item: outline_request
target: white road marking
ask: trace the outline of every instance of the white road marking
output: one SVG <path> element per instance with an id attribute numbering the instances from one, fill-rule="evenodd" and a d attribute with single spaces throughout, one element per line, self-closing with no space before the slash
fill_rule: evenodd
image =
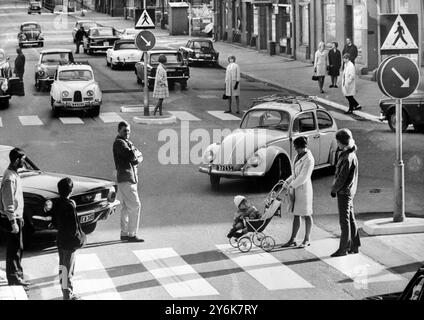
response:
<path id="1" fill-rule="evenodd" d="M 201 121 L 200 119 L 194 116 L 188 112 L 184 111 L 169 111 L 169 113 L 173 115 L 178 119 L 182 121 Z"/>
<path id="2" fill-rule="evenodd" d="M 213 287 L 195 271 L 193 267 L 187 264 L 178 254 L 173 248 L 161 248 L 159 249 L 150 249 L 133 251 L 137 257 L 149 271 L 159 282 L 168 293 L 174 298 L 179 298 L 201 296 L 219 295 L 218 291 Z"/>
<path id="3" fill-rule="evenodd" d="M 240 118 L 229 113 L 225 113 L 224 111 L 207 111 L 208 113 L 217 118 L 221 120 L 228 121 L 239 121 L 240 119 Z"/>
<path id="4" fill-rule="evenodd" d="M 212 99 L 219 98 L 218 96 L 214 95 L 198 95 L 197 97 L 201 99 Z"/>
<path id="5" fill-rule="evenodd" d="M 241 253 L 238 249 L 226 244 L 224 245 L 216 245 L 216 247 L 234 262 L 269 290 L 281 290 L 307 288 L 314 288 L 314 286 L 288 267 L 284 265 L 272 255 L 259 249 L 253 249 L 248 253 Z"/>
<path id="6" fill-rule="evenodd" d="M 330 111 L 330 112 L 335 119 L 345 121 L 357 121 L 351 117 L 340 113 L 341 112 Z"/>
<path id="7" fill-rule="evenodd" d="M 43 125 L 43 123 L 39 118 L 38 116 L 19 116 L 19 119 L 22 125 L 25 126 L 36 126 Z"/>
<path id="8" fill-rule="evenodd" d="M 100 113 L 100 115 L 99 116 L 102 121 L 106 123 L 112 123 L 119 122 L 123 121 L 123 118 L 118 115 L 117 113 L 113 112 L 106 112 L 104 113 Z"/>
<path id="9" fill-rule="evenodd" d="M 59 117 L 60 121 L 64 124 L 84 124 L 84 123 L 80 118 L 76 117 Z"/>
<path id="10" fill-rule="evenodd" d="M 404 280 L 402 277 L 389 271 L 382 265 L 361 253 L 332 258 L 330 255 L 339 247 L 339 239 L 328 238 L 327 239 L 317 240 L 312 243 L 306 250 L 318 257 L 324 262 L 331 266 L 355 281 L 359 280 L 362 282 L 370 283 L 394 281 L 400 281 Z"/>
<path id="11" fill-rule="evenodd" d="M 3 127 L 2 118 L 0 116 L 0 127 Z"/>

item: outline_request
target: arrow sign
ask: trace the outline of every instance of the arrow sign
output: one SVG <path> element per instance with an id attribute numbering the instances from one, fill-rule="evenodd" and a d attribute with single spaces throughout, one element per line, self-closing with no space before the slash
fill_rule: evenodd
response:
<path id="1" fill-rule="evenodd" d="M 392 70 L 395 74 L 403 83 L 401 87 L 402 88 L 409 88 L 410 86 L 410 79 L 405 80 L 399 72 L 393 67 Z"/>
<path id="2" fill-rule="evenodd" d="M 140 37 L 145 43 L 147 47 L 148 45 L 148 47 L 151 46 L 151 41 L 147 41 L 141 34 Z"/>
<path id="3" fill-rule="evenodd" d="M 152 50 L 156 43 L 155 35 L 151 32 L 146 30 L 142 30 L 144 31 L 139 32 L 136 37 L 135 39 L 135 43 L 136 47 L 142 51 L 147 51 Z"/>

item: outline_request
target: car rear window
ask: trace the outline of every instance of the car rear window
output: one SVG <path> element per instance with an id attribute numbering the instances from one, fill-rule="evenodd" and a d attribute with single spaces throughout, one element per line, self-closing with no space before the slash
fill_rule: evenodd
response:
<path id="1" fill-rule="evenodd" d="M 93 79 L 92 71 L 88 70 L 65 70 L 59 72 L 59 80 L 62 81 L 88 81 Z"/>
<path id="2" fill-rule="evenodd" d="M 167 64 L 170 63 L 180 63 L 182 62 L 182 58 L 181 54 L 177 53 L 162 53 L 152 54 L 150 57 L 150 63 L 153 64 L 158 64 L 158 60 L 160 55 L 165 55 L 167 59 Z"/>
<path id="3" fill-rule="evenodd" d="M 112 36 L 114 35 L 113 30 L 112 28 L 97 28 L 99 29 L 94 29 L 92 32 L 92 36 Z"/>
<path id="4" fill-rule="evenodd" d="M 115 46 L 115 50 L 122 50 L 129 49 L 133 49 L 137 50 L 137 48 L 134 43 L 123 43 L 119 44 L 116 44 Z"/>

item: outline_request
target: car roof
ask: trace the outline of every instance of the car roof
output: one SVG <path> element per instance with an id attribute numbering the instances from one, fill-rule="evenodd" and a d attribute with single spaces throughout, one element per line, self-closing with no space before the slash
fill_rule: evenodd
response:
<path id="1" fill-rule="evenodd" d="M 92 20 L 77 20 L 77 23 L 98 23 Z"/>
<path id="2" fill-rule="evenodd" d="M 188 41 L 201 42 L 213 42 L 209 39 L 195 38 L 197 39 L 191 39 Z"/>
<path id="3" fill-rule="evenodd" d="M 301 112 L 315 110 L 319 109 L 320 110 L 326 110 L 314 102 L 310 101 L 302 101 L 298 100 L 297 102 L 293 101 L 293 103 L 283 102 L 271 101 L 273 102 L 264 102 L 257 105 L 253 107 L 249 110 L 261 110 L 265 109 L 279 111 L 285 111 L 289 113 L 289 114 L 293 116 Z"/>
<path id="4" fill-rule="evenodd" d="M 39 25 L 39 23 L 35 21 L 28 21 L 21 23 L 21 26 L 29 24 L 34 24 Z"/>
<path id="5" fill-rule="evenodd" d="M 69 49 L 45 49 L 41 51 L 40 50 L 40 54 L 57 53 L 70 53 L 73 51 Z"/>
<path id="6" fill-rule="evenodd" d="M 73 64 L 69 64 L 58 66 L 58 69 L 65 70 L 72 70 L 77 69 L 81 70 L 81 69 L 85 70 L 89 70 L 92 71 L 92 67 L 90 65 L 74 63 Z"/>

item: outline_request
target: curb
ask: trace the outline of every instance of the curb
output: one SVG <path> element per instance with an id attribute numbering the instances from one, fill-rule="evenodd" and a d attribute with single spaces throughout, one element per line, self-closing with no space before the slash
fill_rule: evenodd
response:
<path id="1" fill-rule="evenodd" d="M 370 220 L 365 222 L 363 228 L 362 226 L 363 231 L 372 236 L 379 235 L 407 234 L 408 233 L 424 233 L 424 218 L 412 218 L 408 217 L 402 222 L 393 222 L 393 218 L 386 218 Z"/>
<path id="2" fill-rule="evenodd" d="M 161 117 L 145 116 L 147 117 L 141 116 L 135 116 L 134 115 L 133 120 L 135 123 L 144 124 L 160 124 L 158 125 L 165 124 L 171 124 L 176 123 L 177 119 L 175 116 L 165 116 Z"/>

